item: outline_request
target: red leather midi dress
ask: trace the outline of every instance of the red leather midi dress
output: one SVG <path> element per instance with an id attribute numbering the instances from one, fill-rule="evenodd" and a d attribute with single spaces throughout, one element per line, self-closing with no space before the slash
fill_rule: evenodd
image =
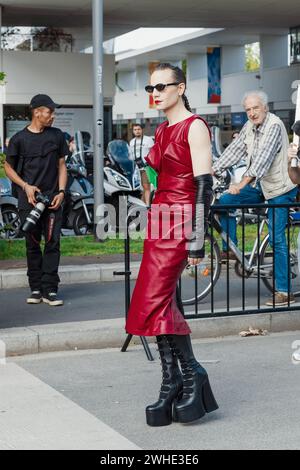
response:
<path id="1" fill-rule="evenodd" d="M 146 158 L 148 164 L 158 172 L 158 187 L 151 208 L 148 213 L 148 226 L 146 238 L 144 244 L 144 253 L 138 277 L 132 297 L 130 308 L 126 324 L 126 332 L 138 336 L 156 336 L 169 334 L 176 335 L 186 335 L 191 332 L 189 327 L 179 310 L 176 301 L 176 289 L 177 283 L 187 263 L 187 247 L 188 235 L 192 229 L 192 217 L 195 206 L 196 188 L 193 176 L 193 168 L 188 139 L 189 128 L 194 120 L 202 118 L 194 115 L 170 127 L 166 121 L 157 128 L 154 145 Z"/>

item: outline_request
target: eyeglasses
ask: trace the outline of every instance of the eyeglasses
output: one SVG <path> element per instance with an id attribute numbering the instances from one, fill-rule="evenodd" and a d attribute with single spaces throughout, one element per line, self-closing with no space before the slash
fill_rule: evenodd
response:
<path id="1" fill-rule="evenodd" d="M 167 86 L 171 86 L 180 84 L 177 82 L 173 82 L 175 83 L 164 84 L 160 83 L 154 86 L 150 85 L 147 85 L 145 88 L 146 92 L 150 94 L 152 94 L 155 88 L 158 92 L 159 92 L 163 91 Z"/>

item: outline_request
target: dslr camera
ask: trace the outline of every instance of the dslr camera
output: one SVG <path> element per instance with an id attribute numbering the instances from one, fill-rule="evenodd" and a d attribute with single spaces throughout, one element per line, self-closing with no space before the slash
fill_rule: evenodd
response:
<path id="1" fill-rule="evenodd" d="M 37 203 L 28 216 L 22 227 L 22 231 L 25 233 L 29 233 L 30 232 L 34 229 L 36 225 L 46 208 L 50 206 L 52 201 L 50 197 L 41 193 L 36 193 L 35 195 Z"/>

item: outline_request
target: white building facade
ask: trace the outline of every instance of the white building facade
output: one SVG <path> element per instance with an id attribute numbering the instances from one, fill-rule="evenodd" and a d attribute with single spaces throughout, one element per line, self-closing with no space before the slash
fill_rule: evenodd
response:
<path id="1" fill-rule="evenodd" d="M 137 120 L 146 124 L 149 133 L 153 134 L 155 126 L 164 118 L 154 109 L 150 109 L 148 97 L 143 88 L 149 81 L 148 63 L 156 60 L 162 62 L 169 62 L 181 66 L 183 60 L 186 61 L 187 75 L 187 95 L 194 112 L 206 118 L 210 124 L 217 124 L 225 131 L 241 128 L 245 120 L 244 110 L 241 103 L 244 93 L 250 90 L 260 89 L 266 92 L 269 98 L 270 109 L 283 119 L 288 130 L 293 122 L 295 111 L 295 90 L 300 81 L 300 55 L 297 60 L 292 60 L 289 31 L 266 35 L 233 36 L 230 31 L 224 30 L 213 34 L 203 35 L 198 39 L 184 41 L 177 45 L 179 53 L 176 55 L 176 44 L 167 47 L 141 53 L 136 57 L 128 55 L 118 60 L 118 86 L 116 94 L 113 118 L 117 131 L 122 125 L 123 133 L 126 126 Z M 221 102 L 217 104 L 208 104 L 208 82 L 207 49 L 211 46 L 221 46 Z M 260 43 L 260 69 L 254 72 L 245 72 L 245 45 L 248 41 Z"/>
<path id="2" fill-rule="evenodd" d="M 93 55 L 87 51 L 92 42 L 92 28 L 80 30 L 64 29 L 61 43 L 56 51 L 54 47 L 56 42 L 50 38 L 49 43 L 50 47 L 39 48 L 29 35 L 24 35 L 23 41 L 16 33 L 16 43 L 11 50 L 5 50 L 5 43 L 1 50 L 1 70 L 6 73 L 5 84 L 0 87 L 2 111 L 1 126 L 3 141 L 27 125 L 30 116 L 28 104 L 33 96 L 39 93 L 49 94 L 54 101 L 60 104 L 62 108 L 56 111 L 56 120 L 54 124 L 72 136 L 79 130 L 89 133 L 93 138 Z M 104 54 L 104 75 L 103 80 L 105 113 L 105 143 L 112 139 L 112 111 L 115 93 L 115 56 L 111 54 Z M 64 33 L 71 39 L 71 47 L 64 42 Z M 13 34 L 9 41 L 13 44 Z"/>

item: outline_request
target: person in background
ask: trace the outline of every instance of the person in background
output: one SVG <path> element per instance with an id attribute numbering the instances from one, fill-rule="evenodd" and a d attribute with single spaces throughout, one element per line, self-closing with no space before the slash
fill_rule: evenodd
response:
<path id="1" fill-rule="evenodd" d="M 270 238 L 270 243 L 274 250 L 275 278 L 275 286 L 276 290 L 274 298 L 275 306 L 284 306 L 295 302 L 293 294 L 289 293 L 288 258 L 285 230 L 288 218 L 288 212 L 286 208 L 272 208 L 272 204 L 292 204 L 295 200 L 297 193 L 297 189 L 288 174 L 288 154 L 289 140 L 284 124 L 275 114 L 269 112 L 267 95 L 261 91 L 252 91 L 245 94 L 242 102 L 248 117 L 248 121 L 240 132 L 238 138 L 234 139 L 212 167 L 216 175 L 244 159 L 248 165 L 241 181 L 237 184 L 232 184 L 227 193 L 222 195 L 219 202 L 224 205 L 254 204 L 266 201 L 270 207 L 268 211 L 268 223 Z M 229 233 L 229 238 L 236 244 L 238 243 L 236 229 L 236 218 L 227 213 L 222 212 L 220 217 L 223 230 Z M 223 240 L 223 259 L 227 259 L 227 244 Z M 267 300 L 266 305 L 273 306 L 273 297 Z M 229 252 L 229 258 L 234 259 L 234 253 Z"/>
<path id="2" fill-rule="evenodd" d="M 239 131 L 234 131 L 231 135 L 231 142 L 232 142 L 239 137 Z M 231 144 L 228 144 L 227 141 L 223 146 L 224 150 Z"/>
<path id="3" fill-rule="evenodd" d="M 81 131 L 83 143 L 84 149 L 84 151 L 92 149 L 91 148 L 91 135 L 90 133 L 86 131 Z"/>
<path id="4" fill-rule="evenodd" d="M 6 156 L 8 148 L 10 140 L 10 139 L 8 136 L 5 140 L 3 152 Z"/>
<path id="5" fill-rule="evenodd" d="M 143 200 L 148 207 L 150 203 L 151 186 L 145 169 L 147 164 L 145 158 L 154 144 L 154 142 L 152 138 L 145 135 L 144 134 L 143 126 L 140 124 L 134 124 L 132 129 L 133 131 L 134 138 L 131 140 L 130 145 L 132 152 L 133 157 L 136 163 L 140 170 L 143 189 Z"/>
<path id="6" fill-rule="evenodd" d="M 68 156 L 71 157 L 76 151 L 76 144 L 75 139 L 72 135 L 69 141 L 68 146 L 69 151 Z"/>

